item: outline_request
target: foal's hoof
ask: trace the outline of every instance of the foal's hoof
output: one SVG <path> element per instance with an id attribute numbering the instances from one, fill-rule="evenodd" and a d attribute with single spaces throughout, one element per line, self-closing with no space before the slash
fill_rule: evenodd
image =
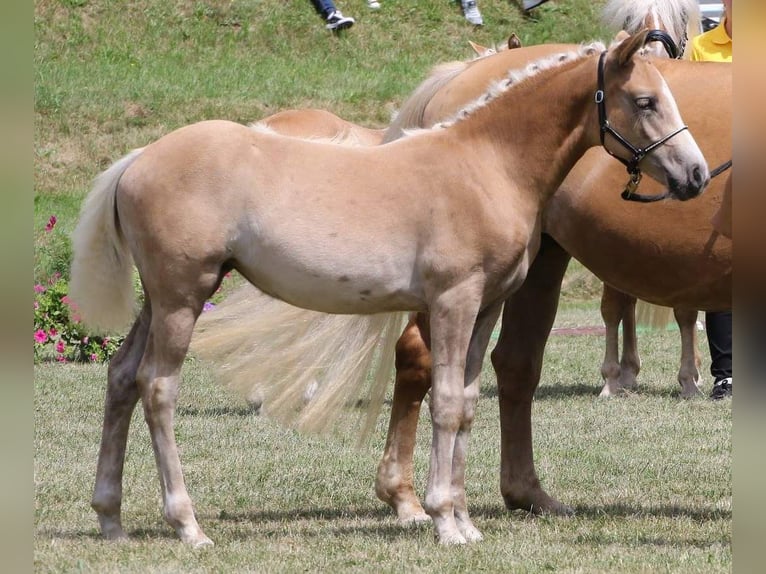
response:
<path id="1" fill-rule="evenodd" d="M 417 513 L 410 514 L 404 515 L 398 515 L 398 521 L 403 525 L 419 525 L 427 523 L 432 521 L 431 517 L 423 511 Z"/>
<path id="2" fill-rule="evenodd" d="M 445 546 L 465 545 L 467 542 L 465 538 L 462 534 L 458 533 L 454 533 L 447 535 L 442 535 L 438 536 L 438 541 L 440 545 Z"/>
<path id="3" fill-rule="evenodd" d="M 191 545 L 195 549 L 199 549 L 207 547 L 211 547 L 214 546 L 214 542 L 207 537 L 205 536 L 204 535 L 203 539 L 199 540 Z"/>
<path id="4" fill-rule="evenodd" d="M 472 543 L 479 542 L 483 540 L 483 536 L 479 530 L 472 525 L 468 527 L 461 527 L 461 531 L 467 543 Z"/>
<path id="5" fill-rule="evenodd" d="M 204 534 L 199 528 L 194 532 L 187 532 L 179 531 L 177 532 L 182 542 L 189 545 L 194 549 L 198 549 L 214 545 L 213 541 Z"/>

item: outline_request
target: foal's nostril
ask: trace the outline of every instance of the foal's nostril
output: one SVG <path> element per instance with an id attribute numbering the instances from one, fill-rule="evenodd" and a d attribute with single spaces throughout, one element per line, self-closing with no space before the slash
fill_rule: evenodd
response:
<path id="1" fill-rule="evenodd" d="M 698 190 L 700 190 L 704 188 L 708 182 L 707 170 L 703 170 L 700 166 L 694 166 L 692 173 L 692 178 L 691 176 L 693 186 Z"/>

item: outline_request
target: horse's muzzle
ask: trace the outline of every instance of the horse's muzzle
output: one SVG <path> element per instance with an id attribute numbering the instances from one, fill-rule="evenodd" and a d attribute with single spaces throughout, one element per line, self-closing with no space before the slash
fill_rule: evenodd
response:
<path id="1" fill-rule="evenodd" d="M 685 179 L 677 179 L 669 176 L 667 182 L 669 195 L 673 198 L 684 201 L 694 198 L 701 194 L 710 182 L 710 173 L 706 164 L 698 164 L 691 168 Z"/>

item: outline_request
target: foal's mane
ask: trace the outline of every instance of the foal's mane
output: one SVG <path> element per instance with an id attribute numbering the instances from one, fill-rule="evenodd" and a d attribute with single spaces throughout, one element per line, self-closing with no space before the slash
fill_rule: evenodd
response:
<path id="1" fill-rule="evenodd" d="M 624 30 L 632 35 L 645 27 L 644 21 L 647 15 L 653 12 L 659 21 L 672 36 L 677 45 L 682 45 L 684 32 L 689 40 L 701 32 L 701 13 L 697 0 L 608 0 L 602 11 L 602 19 L 605 24 L 617 30 Z"/>
<path id="2" fill-rule="evenodd" d="M 434 67 L 429 75 L 404 102 L 396 114 L 384 135 L 382 143 L 387 143 L 401 137 L 410 126 L 421 126 L 426 107 L 438 91 L 466 69 L 472 60 L 468 61 L 457 61 L 441 64 Z"/>
<path id="3" fill-rule="evenodd" d="M 530 63 L 525 68 L 509 70 L 504 78 L 493 83 L 486 92 L 468 104 L 451 117 L 429 128 L 423 129 L 404 130 L 404 134 L 408 136 L 430 131 L 447 128 L 466 118 L 526 80 L 544 71 L 556 68 L 605 50 L 605 45 L 599 41 L 581 46 L 576 50 L 556 54 L 544 57 Z M 425 102 L 424 109 L 428 102 Z"/>

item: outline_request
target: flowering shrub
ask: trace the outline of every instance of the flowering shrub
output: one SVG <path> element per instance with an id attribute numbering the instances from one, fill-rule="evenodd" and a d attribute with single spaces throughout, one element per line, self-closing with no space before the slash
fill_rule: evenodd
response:
<path id="1" fill-rule="evenodd" d="M 77 316 L 77 309 L 68 297 L 68 284 L 61 271 L 55 270 L 50 275 L 42 274 L 48 279 L 39 279 L 34 286 L 34 361 L 51 360 L 62 362 L 104 362 L 109 360 L 119 347 L 125 337 L 103 337 L 90 334 Z M 53 233 L 57 220 L 56 216 L 51 216 L 45 227 L 45 233 L 38 246 L 39 250 L 50 251 L 51 246 L 58 241 L 63 247 L 64 268 L 68 270 L 68 262 L 71 255 L 67 249 L 70 245 Z M 205 303 L 203 311 L 210 311 L 225 296 L 222 285 L 209 301 Z M 63 251 L 60 246 L 56 251 Z M 140 290 L 140 283 L 135 287 Z M 226 278 L 231 276 L 227 273 Z"/>
<path id="2" fill-rule="evenodd" d="M 76 310 L 67 296 L 68 284 L 59 276 L 54 273 L 47 285 L 39 284 L 34 285 L 35 298 L 34 303 L 34 360 L 55 360 L 61 362 L 105 362 L 116 352 L 124 337 L 105 337 L 89 335 L 77 316 Z"/>

